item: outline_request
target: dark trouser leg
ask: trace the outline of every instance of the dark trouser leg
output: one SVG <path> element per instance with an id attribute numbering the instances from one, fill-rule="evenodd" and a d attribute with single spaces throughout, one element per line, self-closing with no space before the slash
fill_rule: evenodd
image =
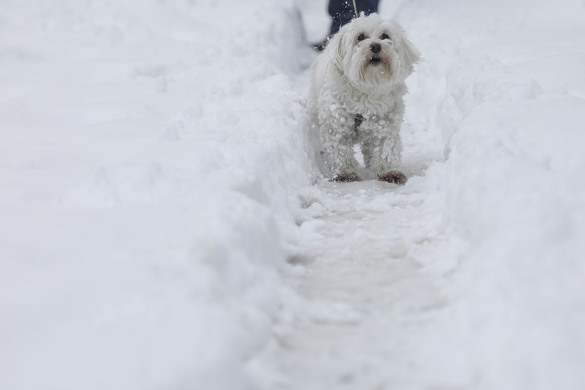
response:
<path id="1" fill-rule="evenodd" d="M 343 25 L 351 21 L 355 16 L 355 11 L 353 5 L 353 0 L 330 0 L 328 11 L 332 18 L 332 23 L 330 31 L 332 35 L 337 32 Z M 359 15 L 359 13 L 363 12 L 367 15 L 374 12 L 377 12 L 378 8 L 379 0 L 355 0 Z"/>

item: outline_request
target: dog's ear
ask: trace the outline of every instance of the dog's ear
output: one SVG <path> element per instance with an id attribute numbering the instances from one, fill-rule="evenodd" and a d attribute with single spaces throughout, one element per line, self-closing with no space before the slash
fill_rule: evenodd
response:
<path id="1" fill-rule="evenodd" d="M 338 69 L 339 71 L 343 72 L 343 66 L 344 58 L 346 55 L 346 49 L 344 41 L 345 31 L 344 27 L 340 31 L 333 35 L 331 39 L 326 48 L 326 55 L 328 55 L 332 62 Z"/>
<path id="2" fill-rule="evenodd" d="M 417 63 L 421 60 L 421 54 L 419 50 L 413 45 L 404 33 L 403 34 L 401 40 L 401 47 L 406 64 L 412 72 L 413 65 Z"/>

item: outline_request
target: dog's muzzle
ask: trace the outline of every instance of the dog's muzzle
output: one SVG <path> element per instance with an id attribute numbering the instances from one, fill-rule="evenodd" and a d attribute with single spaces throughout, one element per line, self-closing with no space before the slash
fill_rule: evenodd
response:
<path id="1" fill-rule="evenodd" d="M 369 64 L 373 65 L 377 65 L 381 63 L 382 63 L 382 59 L 380 53 L 382 50 L 381 44 L 377 43 L 372 43 L 370 46 L 370 51 L 372 54 L 371 58 L 370 56 Z"/>

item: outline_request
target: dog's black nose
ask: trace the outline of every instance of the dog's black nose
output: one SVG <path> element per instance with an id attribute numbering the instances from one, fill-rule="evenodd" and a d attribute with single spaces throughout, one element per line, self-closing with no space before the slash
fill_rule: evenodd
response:
<path id="1" fill-rule="evenodd" d="M 381 45 L 378 43 L 372 43 L 370 47 L 371 52 L 375 53 L 376 54 L 380 52 L 381 50 Z"/>

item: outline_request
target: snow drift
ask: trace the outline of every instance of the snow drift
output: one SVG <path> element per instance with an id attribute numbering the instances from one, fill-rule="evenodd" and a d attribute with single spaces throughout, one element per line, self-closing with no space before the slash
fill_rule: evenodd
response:
<path id="1" fill-rule="evenodd" d="M 419 67 L 412 105 L 431 113 L 419 121 L 429 129 L 443 134 L 447 160 L 444 166 L 428 174 L 438 174 L 446 204 L 444 215 L 447 228 L 464 249 L 458 251 L 455 269 L 446 261 L 437 261 L 450 271 L 445 282 L 452 285 L 452 306 L 444 312 L 422 344 L 428 383 L 442 383 L 446 386 L 464 385 L 474 389 L 579 389 L 585 382 L 581 367 L 585 361 L 584 314 L 585 294 L 580 286 L 585 276 L 585 210 L 584 206 L 585 180 L 582 148 L 585 143 L 585 89 L 582 72 L 585 67 L 585 54 L 582 49 L 585 35 L 585 7 L 579 1 L 537 2 L 518 0 L 513 2 L 495 1 L 470 3 L 459 1 L 440 2 L 420 1 L 403 8 L 400 17 L 408 21 L 413 41 L 419 43 L 427 61 Z"/>
<path id="2" fill-rule="evenodd" d="M 271 337 L 271 322 L 286 291 L 278 274 L 295 239 L 294 220 L 298 190 L 309 184 L 311 167 L 305 151 L 302 126 L 305 116 L 302 98 L 293 92 L 288 72 L 299 69 L 295 50 L 297 34 L 291 2 L 256 1 L 252 6 L 235 2 L 204 4 L 199 2 L 34 0 L 4 4 L 0 24 L 0 121 L 2 128 L 0 164 L 0 303 L 0 387 L 7 389 L 243 389 L 251 387 L 246 362 Z"/>

